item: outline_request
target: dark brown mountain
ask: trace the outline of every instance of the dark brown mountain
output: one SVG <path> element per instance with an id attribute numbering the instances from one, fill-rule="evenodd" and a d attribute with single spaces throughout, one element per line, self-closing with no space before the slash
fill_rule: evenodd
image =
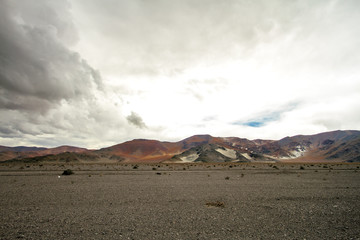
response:
<path id="1" fill-rule="evenodd" d="M 291 158 L 300 161 L 344 161 L 348 162 L 359 161 L 360 153 L 360 131 L 335 131 L 331 132 L 327 132 L 314 135 L 300 135 L 292 137 L 287 137 L 278 141 L 280 148 L 289 153 L 282 156 L 282 158 Z"/>
<path id="2" fill-rule="evenodd" d="M 45 150 L 48 148 L 34 147 L 30 147 L 22 146 L 12 147 L 0 146 L 0 152 L 8 152 L 6 151 L 15 152 L 31 152 Z"/>
<path id="3" fill-rule="evenodd" d="M 196 135 L 177 142 L 163 142 L 155 140 L 138 139 L 115 145 L 110 147 L 92 151 L 82 148 L 67 146 L 46 149 L 33 147 L 8 147 L 0 146 L 0 157 L 1 161 L 9 160 L 16 161 L 78 161 L 119 162 L 234 162 L 278 161 L 285 162 L 325 162 L 329 161 L 338 162 L 360 162 L 360 131 L 334 131 L 311 135 L 299 135 L 291 137 L 286 137 L 280 140 L 261 140 L 263 139 L 250 140 L 242 138 L 232 137 L 221 138 L 208 135 Z"/>

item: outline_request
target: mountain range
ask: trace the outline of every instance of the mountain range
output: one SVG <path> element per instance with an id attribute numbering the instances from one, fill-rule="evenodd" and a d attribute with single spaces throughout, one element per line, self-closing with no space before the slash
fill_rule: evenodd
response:
<path id="1" fill-rule="evenodd" d="M 0 146 L 0 162 L 118 162 L 131 163 L 140 162 L 157 163 L 161 162 L 172 163 L 201 162 L 329 162 L 360 162 L 360 131 L 351 130 L 343 131 L 339 131 L 326 132 L 313 135 L 299 135 L 285 138 L 278 140 L 264 140 L 260 139 L 250 140 L 245 138 L 231 137 L 213 137 L 209 135 L 196 135 L 177 142 L 164 142 L 155 140 L 137 139 L 105 148 L 94 150 L 70 146 L 62 146 L 54 148 L 24 147 L 26 146 L 12 147 Z"/>

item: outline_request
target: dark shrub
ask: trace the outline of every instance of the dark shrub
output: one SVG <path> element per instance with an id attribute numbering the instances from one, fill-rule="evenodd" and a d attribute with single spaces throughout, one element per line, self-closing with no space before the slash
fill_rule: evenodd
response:
<path id="1" fill-rule="evenodd" d="M 215 207 L 224 208 L 225 206 L 224 202 L 217 201 L 215 202 L 208 202 L 207 201 L 206 206 L 211 207 Z"/>
<path id="2" fill-rule="evenodd" d="M 62 174 L 63 175 L 71 175 L 75 173 L 70 169 L 66 169 L 68 170 L 64 170 Z"/>

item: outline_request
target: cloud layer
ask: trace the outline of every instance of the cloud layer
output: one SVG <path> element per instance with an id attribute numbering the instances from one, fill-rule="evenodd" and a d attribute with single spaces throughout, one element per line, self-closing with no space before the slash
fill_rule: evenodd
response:
<path id="1" fill-rule="evenodd" d="M 86 145 L 96 140 L 95 135 L 100 133 L 99 124 L 106 124 L 111 128 L 119 128 L 124 121 L 121 117 L 116 115 L 114 103 L 110 101 L 112 93 L 106 90 L 101 78 L 100 73 L 93 68 L 77 53 L 68 48 L 77 42 L 78 36 L 69 11 L 70 5 L 64 1 L 28 1 L 24 2 L 8 1 L 1 1 L 0 11 L 0 88 L 0 121 L 1 125 L 0 134 L 2 142 L 10 144 L 35 144 L 44 145 L 75 144 Z M 107 131 L 103 140 L 106 140 Z"/>
<path id="2" fill-rule="evenodd" d="M 193 134 L 206 133 L 216 136 L 235 136 L 253 138 L 277 138 L 295 134 L 307 134 L 336 129 L 360 129 L 360 69 L 360 30 L 357 26 L 360 18 L 358 1 L 287 1 L 283 0 L 267 1 L 228 1 L 224 2 L 211 0 L 189 1 L 170 1 L 160 0 L 148 1 L 82 0 L 68 1 L 31 0 L 24 2 L 0 1 L 0 145 L 36 145 L 51 146 L 70 144 L 88 147 L 100 147 L 135 138 L 152 138 L 166 140 L 178 140 Z"/>

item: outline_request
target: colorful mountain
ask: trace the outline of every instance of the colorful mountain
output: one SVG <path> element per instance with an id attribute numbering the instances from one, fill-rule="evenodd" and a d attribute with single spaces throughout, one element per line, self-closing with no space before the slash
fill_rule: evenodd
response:
<path id="1" fill-rule="evenodd" d="M 19 147 L 10 147 L 0 146 L 0 161 L 73 161 L 122 162 L 146 162 L 150 163 L 167 162 L 181 163 L 192 162 L 310 162 L 360 162 L 360 131 L 350 130 L 346 131 L 336 131 L 320 133 L 315 135 L 299 135 L 285 138 L 278 140 L 261 140 L 263 139 L 249 140 L 244 138 L 232 137 L 213 137 L 209 135 L 196 135 L 177 142 L 164 142 L 156 140 L 137 139 L 97 150 L 91 150 L 69 146 L 63 146 L 55 148 Z"/>

